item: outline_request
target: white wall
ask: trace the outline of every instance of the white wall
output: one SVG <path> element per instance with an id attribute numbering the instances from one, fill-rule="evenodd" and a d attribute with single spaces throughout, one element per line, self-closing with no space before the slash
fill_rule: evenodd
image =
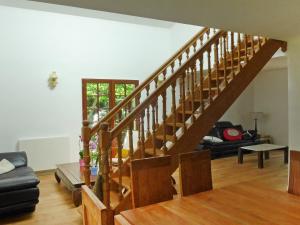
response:
<path id="1" fill-rule="evenodd" d="M 0 58 L 1 65 L 0 70 L 0 88 L 1 92 L 0 99 L 1 106 L 0 115 L 0 151 L 12 151 L 16 149 L 17 139 L 22 138 L 71 136 L 71 147 L 70 156 L 73 161 L 78 155 L 78 137 L 81 127 L 81 78 L 88 77 L 127 79 L 136 79 L 143 80 L 170 56 L 171 49 L 169 28 L 111 21 L 106 20 L 68 15 L 2 6 L 0 6 L 0 20 L 1 34 L 0 47 L 1 51 Z M 59 84 L 55 90 L 49 90 L 47 83 L 48 76 L 53 71 L 57 71 Z"/>
<path id="2" fill-rule="evenodd" d="M 300 95 L 300 87 L 299 89 L 300 81 L 300 66 L 299 62 L 300 54 L 300 36 L 288 41 L 288 99 L 289 121 L 289 144 L 290 150 L 300 151 Z"/>
<path id="3" fill-rule="evenodd" d="M 258 122 L 258 129 L 261 134 L 271 135 L 273 139 L 274 143 L 282 145 L 288 145 L 288 79 L 288 75 L 287 68 L 281 68 L 283 69 L 267 70 L 263 71 L 255 78 L 254 83 L 254 111 L 258 112 L 262 112 L 266 115 Z"/>
<path id="4" fill-rule="evenodd" d="M 252 112 L 254 107 L 253 90 L 253 86 L 254 85 L 250 84 L 232 105 L 221 118 L 220 120 L 225 121 L 230 121 L 235 125 L 240 124 L 242 125 L 244 129 L 254 129 L 252 121 L 250 118 L 250 112 Z"/>
<path id="5" fill-rule="evenodd" d="M 174 53 L 180 48 L 197 33 L 202 29 L 203 29 L 203 27 L 191 25 L 175 23 L 172 27 L 171 30 L 171 46 L 172 50 Z"/>

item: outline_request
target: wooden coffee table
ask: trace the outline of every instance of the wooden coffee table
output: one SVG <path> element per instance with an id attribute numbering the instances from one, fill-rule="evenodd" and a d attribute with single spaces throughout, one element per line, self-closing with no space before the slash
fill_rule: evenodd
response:
<path id="1" fill-rule="evenodd" d="M 269 159 L 269 152 L 275 150 L 282 150 L 284 153 L 284 162 L 285 164 L 288 163 L 288 152 L 289 150 L 287 146 L 283 146 L 271 144 L 260 144 L 258 145 L 246 146 L 238 148 L 238 163 L 241 164 L 243 163 L 243 150 L 245 150 L 257 152 L 258 158 L 258 168 L 263 168 L 264 166 L 264 159 L 263 155 L 265 155 L 265 159 Z"/>
<path id="2" fill-rule="evenodd" d="M 76 163 L 59 164 L 54 174 L 57 181 L 59 183 L 62 181 L 67 188 L 72 192 L 72 197 L 74 204 L 77 208 L 81 203 L 81 186 L 85 184 L 84 180 L 83 167 L 80 167 L 79 163 L 75 162 Z M 93 185 L 95 182 L 96 176 L 91 176 L 91 184 Z"/>

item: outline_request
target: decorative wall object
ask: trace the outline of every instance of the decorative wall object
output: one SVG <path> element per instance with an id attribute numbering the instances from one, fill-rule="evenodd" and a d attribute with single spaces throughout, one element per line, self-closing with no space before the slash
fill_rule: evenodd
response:
<path id="1" fill-rule="evenodd" d="M 55 88 L 57 86 L 58 82 L 58 77 L 56 73 L 57 72 L 52 72 L 49 77 L 48 80 L 48 85 L 51 90 Z"/>

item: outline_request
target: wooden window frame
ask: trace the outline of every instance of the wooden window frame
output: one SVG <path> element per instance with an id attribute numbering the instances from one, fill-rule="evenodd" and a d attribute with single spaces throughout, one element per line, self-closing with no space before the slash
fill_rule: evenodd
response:
<path id="1" fill-rule="evenodd" d="M 87 95 L 87 84 L 89 83 L 93 83 L 97 84 L 102 83 L 108 83 L 109 85 L 109 110 L 111 110 L 115 105 L 116 107 L 115 98 L 115 85 L 118 84 L 131 84 L 135 85 L 135 89 L 139 84 L 139 80 L 132 80 L 112 79 L 99 79 L 83 78 L 82 81 L 82 118 L 83 120 L 87 120 Z"/>

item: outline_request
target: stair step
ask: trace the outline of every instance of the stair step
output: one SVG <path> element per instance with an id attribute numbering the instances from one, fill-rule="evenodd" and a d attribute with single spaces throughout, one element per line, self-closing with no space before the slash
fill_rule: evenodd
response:
<path id="1" fill-rule="evenodd" d="M 110 202 L 111 208 L 115 208 L 120 202 L 119 200 L 119 196 L 118 192 L 114 191 L 110 191 Z"/>
<path id="2" fill-rule="evenodd" d="M 145 151 L 146 154 L 153 156 L 154 155 L 154 151 L 153 148 L 146 148 Z M 163 155 L 163 151 L 160 149 L 156 148 L 156 154 L 157 156 L 162 155 Z"/>
<path id="3" fill-rule="evenodd" d="M 211 87 L 210 89 L 213 91 L 217 91 L 217 87 Z M 209 91 L 209 90 L 208 86 L 207 88 L 203 88 L 203 91 Z"/>
<path id="4" fill-rule="evenodd" d="M 185 114 L 188 115 L 192 115 L 193 114 L 192 110 L 185 110 Z M 177 111 L 178 113 L 183 114 L 183 112 L 184 111 L 181 110 Z"/>
<path id="5" fill-rule="evenodd" d="M 176 122 L 176 127 L 184 127 L 184 123 Z M 168 124 L 167 122 L 167 125 L 173 127 L 174 125 L 174 123 L 173 122 L 169 122 Z M 188 124 L 185 125 L 188 126 Z"/>
<path id="6" fill-rule="evenodd" d="M 231 70 L 232 68 L 231 64 L 230 66 L 229 64 L 227 67 L 226 65 L 226 70 Z M 234 65 L 233 68 L 236 69 L 240 67 L 238 65 Z M 222 67 L 217 68 L 220 70 L 224 70 L 225 69 L 222 65 Z"/>
<path id="7" fill-rule="evenodd" d="M 166 135 L 166 140 L 174 143 L 175 141 L 173 135 Z M 156 139 L 161 140 L 163 141 L 164 139 L 164 135 L 156 135 Z"/>
<path id="8" fill-rule="evenodd" d="M 131 178 L 128 176 L 122 176 L 122 186 L 126 188 L 126 189 L 130 189 L 131 187 Z M 115 177 L 113 178 L 112 178 L 115 183 L 119 184 L 119 177 Z"/>

